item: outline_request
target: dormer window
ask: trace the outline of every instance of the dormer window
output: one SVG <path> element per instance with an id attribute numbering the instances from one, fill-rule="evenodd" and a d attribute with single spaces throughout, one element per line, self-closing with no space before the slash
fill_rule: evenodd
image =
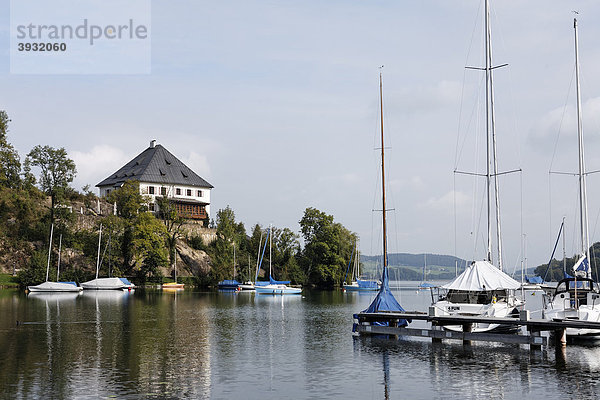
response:
<path id="1" fill-rule="evenodd" d="M 183 177 L 186 178 L 189 176 L 183 171 L 181 171 Z"/>

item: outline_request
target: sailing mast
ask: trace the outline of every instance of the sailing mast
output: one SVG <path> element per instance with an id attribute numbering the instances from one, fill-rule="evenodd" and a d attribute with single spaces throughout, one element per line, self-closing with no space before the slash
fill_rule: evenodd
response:
<path id="1" fill-rule="evenodd" d="M 582 254 L 586 256 L 589 263 L 589 232 L 587 210 L 586 174 L 584 159 L 584 145 L 583 140 L 582 117 L 580 83 L 579 54 L 578 51 L 578 42 L 577 19 L 574 17 L 575 47 L 576 84 L 577 100 L 577 126 L 579 150 L 579 169 L 578 173 L 579 187 L 580 228 L 581 244 Z"/>
<path id="2" fill-rule="evenodd" d="M 489 0 L 485 0 L 485 28 L 486 32 L 485 37 L 486 62 L 485 66 L 486 76 L 486 159 L 487 207 L 488 241 L 487 260 L 492 263 L 492 239 L 491 216 L 491 198 L 490 194 L 492 176 L 494 181 L 496 232 L 498 251 L 498 269 L 503 270 L 501 234 L 500 213 L 498 172 L 496 145 L 495 118 L 493 81 L 492 71 L 494 68 L 492 62 L 492 53 L 491 34 L 490 13 Z M 493 171 L 490 169 L 493 165 Z"/>
<path id="3" fill-rule="evenodd" d="M 386 202 L 385 179 L 385 170 L 384 147 L 384 134 L 383 111 L 382 83 L 382 74 L 380 69 L 380 105 L 381 127 L 381 156 L 382 178 L 382 219 L 383 241 L 383 277 L 387 272 L 387 267 L 388 263 L 387 256 L 386 211 Z"/>

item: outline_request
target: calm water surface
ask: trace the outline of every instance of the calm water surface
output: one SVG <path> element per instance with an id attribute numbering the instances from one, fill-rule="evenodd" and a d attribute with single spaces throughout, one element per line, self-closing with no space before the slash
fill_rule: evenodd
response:
<path id="1" fill-rule="evenodd" d="M 569 346 L 564 353 L 557 354 L 553 348 L 533 354 L 525 347 L 476 343 L 466 348 L 459 342 L 432 343 L 428 340 L 413 339 L 393 341 L 352 337 L 352 313 L 365 309 L 373 298 L 372 294 L 308 291 L 301 296 L 257 296 L 251 293 L 234 294 L 203 291 L 168 293 L 150 290 L 137 290 L 133 292 L 85 292 L 81 294 L 44 294 L 28 295 L 14 291 L 0 291 L 0 397 L 5 398 L 119 398 L 312 399 L 335 398 L 370 399 L 470 399 L 481 398 L 504 399 L 599 398 L 600 346 Z M 395 290 L 396 297 L 406 309 L 426 311 L 430 301 L 429 291 Z M 526 292 L 528 308 L 536 312 L 540 307 L 540 293 Z"/>

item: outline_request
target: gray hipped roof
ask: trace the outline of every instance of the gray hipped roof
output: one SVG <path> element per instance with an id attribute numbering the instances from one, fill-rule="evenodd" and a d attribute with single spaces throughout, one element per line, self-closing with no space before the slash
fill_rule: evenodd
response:
<path id="1" fill-rule="evenodd" d="M 163 184 L 175 184 L 208 188 L 213 188 L 213 186 L 194 172 L 161 145 L 155 145 L 148 148 L 120 169 L 96 185 L 98 187 L 108 186 L 119 187 L 126 181 L 131 180 Z"/>

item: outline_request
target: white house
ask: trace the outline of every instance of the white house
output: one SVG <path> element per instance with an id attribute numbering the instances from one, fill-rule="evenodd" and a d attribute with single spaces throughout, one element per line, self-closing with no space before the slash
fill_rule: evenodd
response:
<path id="1" fill-rule="evenodd" d="M 197 220 L 207 220 L 210 215 L 210 192 L 213 186 L 194 172 L 162 146 L 156 144 L 156 140 L 152 140 L 149 147 L 117 171 L 95 186 L 99 188 L 101 197 L 105 197 L 113 190 L 121 187 L 123 183 L 129 180 L 139 181 L 141 194 L 150 197 L 149 207 L 151 211 L 159 211 L 155 201 L 156 196 L 167 196 L 173 202 L 178 213 L 185 218 Z"/>

